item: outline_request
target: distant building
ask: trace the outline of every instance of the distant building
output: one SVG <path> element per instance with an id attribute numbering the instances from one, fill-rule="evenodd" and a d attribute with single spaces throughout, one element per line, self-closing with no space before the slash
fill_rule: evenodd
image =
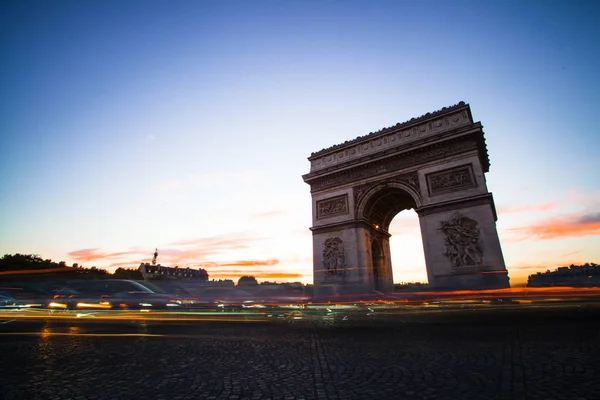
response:
<path id="1" fill-rule="evenodd" d="M 411 292 L 426 291 L 430 290 L 429 286 L 427 283 L 415 282 L 404 282 L 400 283 L 396 283 L 394 286 L 395 292 Z"/>
<path id="2" fill-rule="evenodd" d="M 593 263 L 587 263 L 583 265 L 574 265 L 559 267 L 553 271 L 547 270 L 545 273 L 539 272 L 528 277 L 527 287 L 544 287 L 557 286 L 580 287 L 600 287 L 600 265 Z"/>
<path id="3" fill-rule="evenodd" d="M 188 267 L 184 268 L 163 266 L 159 265 L 154 265 L 150 263 L 141 263 L 138 269 L 144 280 L 164 279 L 177 280 L 202 281 L 208 281 L 208 273 L 203 269 L 192 269 Z"/>
<path id="4" fill-rule="evenodd" d="M 141 263 L 138 269 L 144 280 L 175 280 L 198 281 L 208 281 L 208 273 L 203 269 L 192 269 L 188 267 L 184 268 L 163 266 L 157 264 L 158 252 L 157 248 L 153 254 L 152 263 Z"/>

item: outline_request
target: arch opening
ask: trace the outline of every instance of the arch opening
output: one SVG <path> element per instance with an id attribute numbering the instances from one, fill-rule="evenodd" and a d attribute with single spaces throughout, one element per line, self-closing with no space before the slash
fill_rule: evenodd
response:
<path id="1" fill-rule="evenodd" d="M 404 210 L 417 208 L 417 204 L 411 195 L 404 190 L 396 187 L 388 187 L 386 186 L 371 195 L 364 204 L 362 216 L 365 220 L 377 229 L 387 233 L 391 222 L 397 214 Z"/>
<path id="2" fill-rule="evenodd" d="M 395 284 L 423 283 L 428 285 L 429 281 L 425 259 L 425 254 L 423 244 L 423 239 L 418 214 L 413 210 L 406 210 L 399 213 L 393 220 L 390 225 L 389 232 L 391 234 L 390 241 L 391 262 L 393 266 L 393 279 Z"/>
<path id="3" fill-rule="evenodd" d="M 372 227 L 371 238 L 371 289 L 379 291 L 392 289 L 394 283 L 420 282 L 427 283 L 422 237 L 418 217 L 414 211 L 407 211 L 417 208 L 417 203 L 411 194 L 401 187 L 385 185 L 370 193 L 367 199 L 363 201 L 361 209 L 362 213 L 361 217 Z M 392 266 L 392 262 L 399 266 L 395 274 Z M 390 239 L 394 235 L 400 236 L 398 238 Z"/>

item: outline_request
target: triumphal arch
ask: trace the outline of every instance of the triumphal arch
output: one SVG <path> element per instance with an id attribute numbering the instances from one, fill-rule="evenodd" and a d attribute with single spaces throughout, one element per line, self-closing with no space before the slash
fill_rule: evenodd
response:
<path id="1" fill-rule="evenodd" d="M 311 154 L 309 158 L 311 169 L 302 179 L 311 186 L 313 217 L 313 261 L 315 294 L 386 292 L 394 291 L 388 229 L 393 218 L 403 210 L 414 209 L 419 217 L 429 286 L 440 289 L 481 289 L 509 287 L 509 281 L 496 228 L 497 217 L 492 195 L 487 189 L 485 175 L 490 165 L 482 124 L 474 121 L 468 104 L 460 103 Z"/>

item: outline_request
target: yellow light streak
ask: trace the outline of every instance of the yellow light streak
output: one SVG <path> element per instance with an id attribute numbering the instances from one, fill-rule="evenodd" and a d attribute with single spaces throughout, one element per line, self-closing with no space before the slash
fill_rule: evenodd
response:
<path id="1" fill-rule="evenodd" d="M 90 308 L 105 309 L 109 309 L 111 308 L 110 304 L 105 302 L 97 303 L 86 303 L 82 302 L 76 304 L 76 307 L 81 308 Z"/>

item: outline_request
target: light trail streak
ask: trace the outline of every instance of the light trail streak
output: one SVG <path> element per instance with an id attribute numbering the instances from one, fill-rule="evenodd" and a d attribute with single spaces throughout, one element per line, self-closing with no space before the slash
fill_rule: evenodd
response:
<path id="1" fill-rule="evenodd" d="M 41 332 L 0 332 L 0 336 L 12 336 L 16 335 L 21 336 L 38 336 L 42 337 L 55 336 L 70 336 L 93 337 L 167 337 L 165 336 L 172 337 L 177 335 L 152 334 L 140 333 L 80 333 L 58 332 L 53 332 L 43 331 Z"/>
<path id="2" fill-rule="evenodd" d="M 247 314 L 220 316 L 210 315 L 169 315 L 145 313 L 141 315 L 121 314 L 99 315 L 95 314 L 93 315 L 79 316 L 70 313 L 58 314 L 57 313 L 44 315 L 36 314 L 29 315 L 23 314 L 9 314 L 13 320 L 21 319 L 22 320 L 43 320 L 88 321 L 158 321 L 190 321 L 205 322 L 242 322 L 246 323 L 259 322 L 266 319 L 266 316 L 257 314 Z M 0 318 L 7 316 L 0 312 Z"/>

